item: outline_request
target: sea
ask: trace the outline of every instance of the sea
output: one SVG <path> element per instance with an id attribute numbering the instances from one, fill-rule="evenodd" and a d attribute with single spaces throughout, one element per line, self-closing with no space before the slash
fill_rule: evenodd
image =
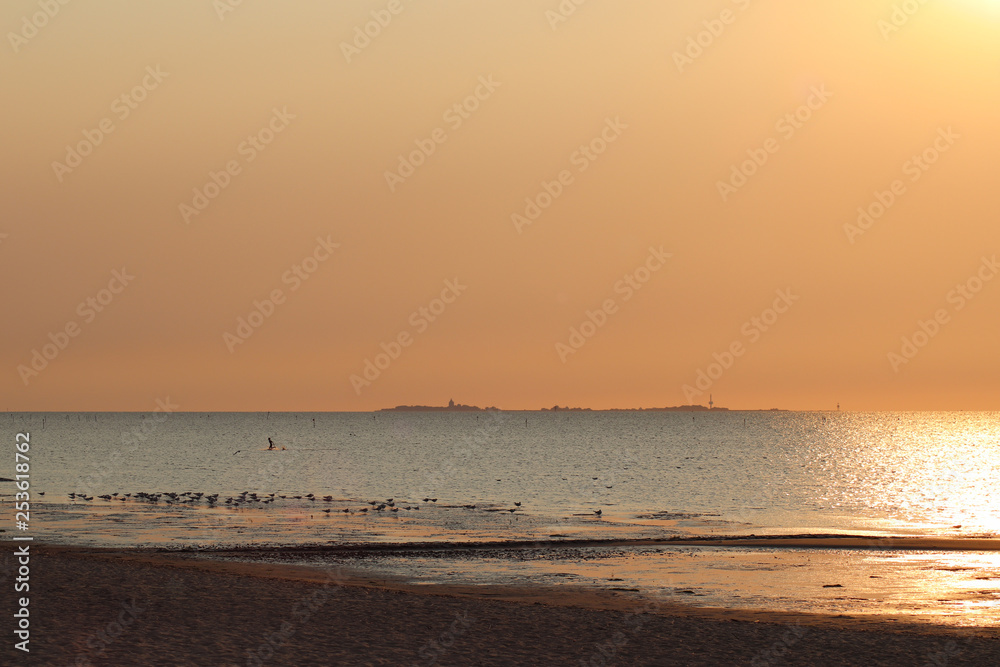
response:
<path id="1" fill-rule="evenodd" d="M 917 621 L 964 625 L 998 625 L 1000 562 L 997 552 L 900 549 L 893 536 L 994 538 L 1000 530 L 1000 412 L 810 412 L 717 410 L 694 412 L 639 411 L 264 413 L 14 413 L 0 416 L 9 446 L 9 465 L 0 465 L 0 477 L 14 478 L 15 434 L 29 433 L 31 513 L 26 532 L 37 542 L 86 546 L 196 550 L 233 558 L 275 558 L 273 547 L 329 547 L 309 557 L 319 566 L 347 561 L 364 571 L 420 583 L 509 584 L 595 587 L 699 606 L 849 614 L 898 614 Z M 799 549 L 669 545 L 671 537 L 866 535 L 880 538 L 875 549 Z M 0 482 L 0 499 L 8 535 L 13 533 L 13 482 Z"/>

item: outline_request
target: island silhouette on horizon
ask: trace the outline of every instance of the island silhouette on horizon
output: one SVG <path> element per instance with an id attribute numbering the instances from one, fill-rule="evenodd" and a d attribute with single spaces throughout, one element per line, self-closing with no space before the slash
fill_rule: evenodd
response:
<path id="1" fill-rule="evenodd" d="M 517 410 L 522 411 L 554 412 L 558 411 L 573 412 L 580 412 L 591 411 L 595 412 L 610 411 L 640 411 L 663 412 L 722 412 L 729 411 L 729 408 L 698 405 L 687 405 L 667 407 L 640 408 L 621 408 L 599 409 L 576 407 L 563 407 L 556 405 L 550 408 L 543 408 L 532 410 Z M 484 408 L 472 405 L 456 404 L 453 400 L 449 400 L 448 406 L 402 405 L 390 408 L 381 408 L 378 412 L 405 411 L 432 412 L 475 412 L 496 411 L 501 409 L 494 406 Z M 775 408 L 771 410 L 779 410 Z"/>

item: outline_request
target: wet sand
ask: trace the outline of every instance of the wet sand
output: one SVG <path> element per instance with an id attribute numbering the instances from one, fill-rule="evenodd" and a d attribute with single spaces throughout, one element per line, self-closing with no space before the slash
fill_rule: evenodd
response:
<path id="1" fill-rule="evenodd" d="M 642 602 L 623 594 L 571 589 L 419 586 L 344 570 L 334 571 L 291 565 L 206 560 L 196 555 L 33 545 L 31 566 L 32 652 L 27 659 L 6 640 L 0 654 L 2 664 L 53 665 L 556 665 L 567 664 L 675 665 L 853 664 L 890 665 L 976 665 L 1000 663 L 1000 642 L 994 630 L 906 625 L 900 620 L 727 611 Z M 13 595 L 3 595 L 3 618 L 11 619 Z M 5 560 L 13 549 L 5 544 L 0 552 Z M 9 588 L 11 573 L 4 569 L 4 588 Z"/>

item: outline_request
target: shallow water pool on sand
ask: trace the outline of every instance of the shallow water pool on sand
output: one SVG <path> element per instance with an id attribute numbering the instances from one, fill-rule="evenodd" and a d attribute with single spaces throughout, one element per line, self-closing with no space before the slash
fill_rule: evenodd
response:
<path id="1" fill-rule="evenodd" d="M 392 579 L 415 585 L 550 587 L 578 587 L 696 607 L 861 616 L 882 615 L 957 626 L 1000 626 L 1000 551 L 946 551 L 903 549 L 898 540 L 872 539 L 869 548 L 838 548 L 836 536 L 825 548 L 749 547 L 736 539 L 728 546 L 663 544 L 663 539 L 717 536 L 725 526 L 710 516 L 670 515 L 636 517 L 552 516 L 518 508 L 514 513 L 481 503 L 476 509 L 442 503 L 404 504 L 399 512 L 376 512 L 357 499 L 318 500 L 288 499 L 264 507 L 254 503 L 242 507 L 103 501 L 37 504 L 33 532 L 37 542 L 95 547 L 181 549 L 217 558 L 305 564 L 314 566 L 345 565 L 373 580 Z"/>
<path id="2" fill-rule="evenodd" d="M 515 548 L 493 547 L 369 553 L 351 555 L 286 551 L 215 553 L 210 557 L 272 563 L 290 563 L 320 567 L 344 566 L 372 580 L 396 580 L 410 585 L 530 587 L 580 587 L 665 603 L 707 608 L 891 618 L 901 621 L 960 626 L 1000 627 L 1000 552 L 941 552 L 857 549 L 800 549 L 678 546 L 632 547 L 610 546 L 587 547 L 551 546 L 542 548 Z"/>

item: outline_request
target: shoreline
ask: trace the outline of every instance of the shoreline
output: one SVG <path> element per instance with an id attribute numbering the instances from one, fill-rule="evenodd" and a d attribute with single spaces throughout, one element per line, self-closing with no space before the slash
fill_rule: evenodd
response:
<path id="1" fill-rule="evenodd" d="M 756 412 L 760 413 L 849 414 L 920 414 L 943 413 L 966 414 L 999 414 L 999 409 L 876 409 L 796 408 L 729 408 L 692 405 L 688 406 L 594 408 L 560 406 L 555 411 L 552 407 L 532 408 L 513 408 L 470 406 L 450 409 L 446 406 L 398 406 L 357 410 L 177 410 L 170 412 L 174 415 L 269 414 L 281 415 L 302 414 L 381 414 L 395 412 L 428 412 L 481 413 L 493 411 L 500 412 L 545 412 L 549 413 L 572 412 L 694 412 L 741 413 Z M 42 415 L 65 414 L 94 415 L 129 414 L 154 414 L 156 409 L 136 410 L 26 410 L 6 409 L 4 415 Z"/>
<path id="2" fill-rule="evenodd" d="M 207 547 L 134 547 L 138 550 L 148 549 L 166 553 L 204 552 L 216 554 L 276 550 L 292 554 L 341 554 L 440 551 L 468 551 L 506 549 L 511 550 L 553 548 L 689 546 L 774 548 L 789 549 L 837 549 L 925 551 L 1000 551 L 1000 537 L 878 536 L 847 534 L 800 534 L 796 535 L 765 535 L 695 536 L 656 538 L 580 538 L 529 540 L 439 541 L 409 542 L 361 542 L 318 545 L 256 545 Z M 114 547 L 83 547 L 95 549 L 117 549 Z"/>
<path id="3" fill-rule="evenodd" d="M 27 664 L 120 665 L 308 666 L 337 664 L 406 665 L 613 664 L 646 665 L 810 664 L 819 667 L 847 664 L 989 664 L 1000 663 L 1000 639 L 995 628 L 942 626 L 895 617 L 745 611 L 694 607 L 615 592 L 570 587 L 422 585 L 358 573 L 339 565 L 334 568 L 215 560 L 198 553 L 31 544 L 31 655 Z M 0 650 L 0 663 L 21 664 L 24 657 L 7 642 Z M 8 557 L 14 546 L 4 541 L 0 558 Z"/>
<path id="4" fill-rule="evenodd" d="M 629 613 L 650 613 L 650 604 L 655 606 L 653 613 L 661 616 L 722 622 L 734 621 L 858 631 L 887 632 L 933 636 L 1000 638 L 996 627 L 976 625 L 959 626 L 935 622 L 931 617 L 896 614 L 838 614 L 738 608 L 694 606 L 675 599 L 653 601 L 632 590 L 599 589 L 581 586 L 444 584 L 416 583 L 394 575 L 377 575 L 341 564 L 333 568 L 312 564 L 252 562 L 218 557 L 225 554 L 298 554 L 335 553 L 327 547 L 248 547 L 236 549 L 188 549 L 89 547 L 82 546 L 33 544 L 33 553 L 59 558 L 125 563 L 135 566 L 193 571 L 213 575 L 248 577 L 300 584 L 328 586 L 334 580 L 337 587 L 365 589 L 422 596 L 464 599 L 472 601 L 498 601 L 519 604 Z M 10 542 L 0 544 L 0 554 L 14 550 Z M 718 546 L 697 540 L 694 546 Z"/>

